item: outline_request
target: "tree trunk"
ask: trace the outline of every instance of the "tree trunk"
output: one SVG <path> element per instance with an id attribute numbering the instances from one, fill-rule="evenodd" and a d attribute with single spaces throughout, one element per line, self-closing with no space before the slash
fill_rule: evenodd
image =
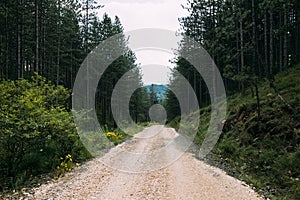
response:
<path id="1" fill-rule="evenodd" d="M 6 54 L 5 69 L 5 78 L 8 79 L 9 77 L 9 35 L 8 31 L 9 33 L 8 26 L 8 12 L 7 8 L 8 9 L 7 5 L 5 5 L 6 9 L 5 16 L 5 28 L 6 34 L 5 39 L 6 45 L 5 43 L 6 49 Z M 6 2 L 7 4 L 7 1 Z"/>
<path id="2" fill-rule="evenodd" d="M 252 61 L 253 75 L 255 75 L 255 69 L 258 62 L 257 61 L 257 56 L 256 56 L 258 51 L 257 48 L 257 42 L 256 25 L 256 19 L 255 0 L 252 0 L 252 24 L 253 22 L 252 31 L 253 39 L 252 37 L 253 48 Z M 261 116 L 260 107 L 260 101 L 258 88 L 257 77 L 254 77 L 253 83 L 255 88 L 255 92 L 257 108 L 258 117 L 258 121 L 260 121 Z M 260 74 L 260 69 L 258 71 Z"/>
<path id="3" fill-rule="evenodd" d="M 238 30 L 236 33 L 236 50 L 238 54 L 240 48 L 239 43 L 240 43 L 239 38 L 240 40 Z M 240 57 L 237 56 L 237 74 L 240 74 L 241 70 L 241 66 Z M 238 87 L 239 91 L 241 88 L 241 84 L 239 80 L 238 82 Z"/>
<path id="4" fill-rule="evenodd" d="M 241 69 L 243 69 L 244 65 L 244 46 L 243 31 L 243 23 L 241 18 L 240 20 L 240 49 L 241 53 L 240 57 L 241 61 Z"/>
<path id="5" fill-rule="evenodd" d="M 206 101 L 205 100 L 203 97 L 202 92 L 202 78 L 200 78 L 199 81 L 199 98 L 200 100 L 199 101 L 201 105 L 199 106 L 201 107 L 206 103 L 202 103 Z"/>
<path id="6" fill-rule="evenodd" d="M 17 23 L 17 78 L 19 79 L 21 76 L 21 27 L 22 15 L 24 14 L 21 14 L 20 8 L 22 4 L 22 0 L 20 0 L 18 1 L 17 20 L 18 20 Z"/>
<path id="7" fill-rule="evenodd" d="M 267 76 L 268 72 L 269 66 L 268 59 L 268 37 L 267 30 L 268 32 L 267 27 L 267 11 L 265 11 L 264 16 L 264 42 L 265 58 L 265 72 Z"/>
<path id="8" fill-rule="evenodd" d="M 2 47 L 4 44 L 4 40 L 2 35 L 0 35 L 0 44 L 1 44 L 0 48 L 1 46 L 0 51 L 0 61 L 2 64 L 3 58 L 4 55 L 3 54 L 4 49 L 3 51 Z M 0 78 L 4 78 L 4 73 L 3 75 L 4 70 L 2 65 L 0 68 Z"/>
<path id="9" fill-rule="evenodd" d="M 281 33 L 279 36 L 279 71 L 282 71 L 283 69 L 283 37 Z M 279 13 L 279 24 L 282 28 L 282 15 L 283 14 Z"/>
<path id="10" fill-rule="evenodd" d="M 69 56 L 71 56 L 70 71 L 70 88 L 73 88 L 73 42 L 71 42 L 71 55 Z"/>
<path id="11" fill-rule="evenodd" d="M 85 52 L 87 55 L 88 51 L 88 42 L 89 26 L 89 0 L 86 0 L 86 12 L 85 21 L 86 19 L 85 24 L 85 37 L 84 41 L 85 39 L 85 45 L 84 43 L 85 48 Z"/>
<path id="12" fill-rule="evenodd" d="M 216 33 L 215 28 L 216 30 L 215 16 L 216 10 L 215 5 L 215 1 L 212 1 L 213 4 L 212 9 L 213 23 L 212 21 L 213 38 L 213 44 L 212 56 L 212 60 L 213 60 L 211 64 L 212 66 L 212 79 L 213 99 L 211 99 L 212 102 L 210 103 L 216 103 L 217 99 L 217 87 L 216 74 L 217 72 L 215 70 L 216 66 L 215 65 L 214 60 L 218 60 L 217 59 L 215 48 L 215 44 L 214 44 L 216 40 Z"/>
<path id="13" fill-rule="evenodd" d="M 60 12 L 61 8 L 61 4 L 60 0 L 57 1 L 58 5 L 58 14 L 57 31 L 58 36 L 57 47 L 57 60 L 56 67 L 57 65 L 56 74 L 56 84 L 58 87 L 59 83 L 59 79 L 60 67 L 60 53 L 61 33 L 61 29 L 60 31 L 61 27 L 61 20 L 60 16 L 61 14 Z"/>
<path id="14" fill-rule="evenodd" d="M 47 68 L 46 53 L 46 29 L 45 25 L 44 25 L 43 26 L 43 34 L 42 39 L 43 37 L 42 41 L 43 40 L 42 44 L 43 42 L 43 53 L 42 58 L 43 62 L 42 63 L 42 68 L 44 69 L 40 70 L 43 72 L 40 72 L 44 75 L 45 74 L 48 78 L 49 73 Z M 46 24 L 45 23 L 44 20 L 46 19 L 43 19 L 43 24 Z"/>
<path id="15" fill-rule="evenodd" d="M 261 111 L 260 100 L 258 86 L 257 80 L 254 81 L 255 91 L 256 97 L 257 111 L 258 115 L 257 116 L 259 122 L 260 122 L 261 116 Z"/>
<path id="16" fill-rule="evenodd" d="M 243 70 L 244 66 L 244 42 L 243 27 L 243 21 L 241 16 L 239 23 L 240 25 L 240 50 L 241 54 L 240 52 L 241 66 L 241 71 Z M 242 96 L 245 96 L 245 89 L 244 80 L 239 80 L 241 81 L 242 89 Z"/>
<path id="17" fill-rule="evenodd" d="M 39 70 L 39 0 L 35 0 L 35 43 L 36 41 L 35 48 L 35 70 L 38 74 Z"/>
<path id="18" fill-rule="evenodd" d="M 299 48 L 300 44 L 300 2 L 298 1 L 296 1 L 295 9 L 295 13 L 296 17 L 295 16 L 296 21 L 295 30 L 296 28 L 295 33 L 296 40 L 295 42 L 296 50 L 295 48 L 296 56 L 296 63 L 299 63 L 300 61 L 300 52 Z M 289 62 L 288 65 L 290 64 Z"/>
<path id="19" fill-rule="evenodd" d="M 86 0 L 86 14 L 85 31 L 85 53 L 88 54 L 88 40 L 89 36 L 88 38 L 89 32 L 89 0 Z M 90 93 L 89 90 L 89 72 L 88 59 L 86 62 L 87 65 L 86 72 L 87 89 L 86 87 L 87 92 L 86 97 L 87 103 L 87 107 L 88 109 L 90 102 L 88 101 L 90 101 L 89 97 Z M 105 114 L 105 124 L 106 122 L 106 112 Z M 106 111 L 106 107 L 104 107 L 105 112 Z"/>
<path id="20" fill-rule="evenodd" d="M 193 70 L 193 89 L 197 97 L 197 87 L 196 76 L 196 72 L 197 71 Z M 199 102 L 200 102 L 199 98 L 198 101 Z"/>
<path id="21" fill-rule="evenodd" d="M 24 78 L 24 49 L 23 47 L 24 43 L 23 45 L 24 27 L 24 14 L 22 13 L 20 31 L 21 31 L 20 44 L 20 64 L 21 62 L 20 67 L 20 78 Z M 25 1 L 21 0 L 21 5 L 25 4 L 24 3 L 24 2 Z"/>
<path id="22" fill-rule="evenodd" d="M 258 57 L 257 59 L 259 52 L 258 48 L 257 33 L 257 18 L 256 5 L 257 5 L 255 0 L 252 0 L 252 23 L 253 21 L 252 31 L 253 39 L 252 37 L 253 51 L 252 58 L 253 66 L 253 70 L 254 74 L 259 75 L 261 74 L 260 64 L 259 66 L 258 61 Z"/>
<path id="23" fill-rule="evenodd" d="M 287 4 L 284 9 L 284 23 L 283 21 L 284 25 L 284 29 L 283 42 L 283 69 L 286 69 L 288 64 L 288 55 L 287 51 L 288 45 L 287 30 L 287 17 L 288 19 Z"/>
<path id="24" fill-rule="evenodd" d="M 17 41 L 17 66 L 16 70 L 17 74 L 17 79 L 19 79 L 20 75 L 20 9 L 19 11 L 20 7 L 20 1 L 18 0 L 17 9 L 17 14 L 16 18 L 17 22 L 16 21 L 17 25 L 16 31 Z"/>
<path id="25" fill-rule="evenodd" d="M 269 74 L 270 81 L 271 79 L 272 81 L 274 77 L 273 76 L 273 66 L 274 68 L 273 63 L 273 15 L 272 10 L 269 11 L 270 19 L 270 31 L 269 29 L 270 33 L 270 51 L 269 49 L 270 57 L 269 55 L 270 59 Z"/>

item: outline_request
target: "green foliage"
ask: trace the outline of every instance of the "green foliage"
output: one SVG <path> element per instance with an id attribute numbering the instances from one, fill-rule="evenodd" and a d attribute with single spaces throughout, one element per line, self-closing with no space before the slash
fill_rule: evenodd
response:
<path id="1" fill-rule="evenodd" d="M 135 69 L 134 76 L 129 78 L 124 85 L 121 96 L 128 97 L 131 86 L 137 82 L 141 88 L 141 77 L 134 53 L 127 47 L 128 39 L 123 32 L 123 28 L 120 19 L 116 16 L 113 20 L 108 14 L 104 14 L 102 18 L 98 17 L 98 12 L 103 6 L 94 0 L 77 1 L 71 0 L 52 0 L 34 1 L 30 0 L 22 2 L 17 1 L 0 2 L 0 78 L 14 80 L 21 78 L 25 78 L 29 79 L 33 72 L 37 72 L 57 85 L 63 85 L 70 89 L 73 87 L 76 75 L 85 57 L 103 41 L 117 34 L 123 35 L 116 43 L 119 48 L 123 50 L 124 55 L 114 61 L 103 75 L 100 81 L 96 96 L 96 103 L 98 118 L 102 125 L 107 124 L 111 127 L 115 126 L 112 115 L 110 103 L 112 91 L 117 82 L 126 72 Z M 130 106 L 131 113 L 134 117 L 135 121 L 147 121 L 147 117 L 145 113 L 145 108 L 142 101 L 146 98 L 146 93 L 139 89 L 133 96 Z M 36 24 L 36 13 L 38 16 L 38 20 Z M 40 66 L 38 70 L 36 66 Z"/>
<path id="2" fill-rule="evenodd" d="M 116 125 L 112 115 L 111 105 L 115 106 L 123 103 L 126 99 L 130 98 L 129 110 L 133 120 L 137 123 L 138 122 L 147 121 L 147 113 L 149 101 L 147 92 L 142 88 L 142 78 L 139 67 L 136 63 L 136 58 L 134 53 L 128 48 L 128 38 L 124 35 L 122 26 L 118 18 L 116 17 L 114 23 L 111 19 L 106 13 L 98 27 L 98 40 L 101 41 L 105 40 L 117 34 L 121 37 L 116 41 L 116 45 L 124 54 L 111 63 L 102 75 L 98 85 L 96 96 L 96 102 L 97 114 L 100 124 L 115 128 Z M 118 91 L 118 99 L 113 99 L 111 98 L 116 85 L 120 81 L 119 85 L 120 87 Z M 124 114 L 124 109 L 119 109 L 117 113 L 121 116 L 126 116 L 126 111 Z M 131 93 L 131 88 L 140 88 L 132 94 Z M 130 71 L 130 76 L 123 76 L 123 75 Z M 123 77 L 123 80 L 119 79 Z"/>
<path id="3" fill-rule="evenodd" d="M 244 95 L 245 90 L 250 87 L 256 88 L 258 81 L 267 78 L 271 80 L 273 76 L 300 62 L 300 51 L 298 50 L 300 38 L 299 29 L 300 23 L 300 10 L 299 1 L 293 0 L 284 1 L 280 0 L 232 0 L 228 1 L 222 0 L 189 0 L 184 7 L 188 13 L 187 16 L 180 18 L 182 39 L 176 57 L 173 61 L 175 65 L 170 82 L 169 88 L 176 88 L 180 87 L 179 74 L 183 75 L 193 88 L 193 90 L 197 96 L 200 108 L 210 105 L 210 97 L 202 77 L 188 61 L 182 56 L 187 57 L 183 52 L 188 52 L 191 56 L 194 48 L 186 42 L 186 38 L 190 38 L 197 42 L 211 55 L 222 76 L 228 94 L 233 94 L 239 90 Z M 168 119 L 172 120 L 181 113 L 175 96 L 170 90 L 167 94 L 166 107 L 168 114 Z M 288 17 L 290 12 L 295 14 L 293 18 Z M 259 95 L 257 95 L 257 106 L 259 109 Z M 252 89 L 253 95 L 258 93 Z"/>
<path id="4" fill-rule="evenodd" d="M 0 158 L 2 162 L 0 164 L 0 188 L 1 190 L 13 187 L 17 187 L 25 182 L 30 176 L 48 172 L 54 169 L 58 163 L 61 156 L 72 153 L 77 160 L 84 160 L 89 156 L 79 140 L 73 121 L 73 117 L 66 109 L 66 102 L 68 102 L 70 92 L 66 89 L 60 86 L 56 87 L 41 77 L 32 81 L 25 80 L 9 81 L 0 81 L 0 99 L 1 103 L 0 108 Z"/>
<path id="5" fill-rule="evenodd" d="M 232 96 L 228 97 L 228 116 L 221 136 L 217 145 L 214 149 L 209 162 L 223 168 L 230 174 L 244 180 L 249 184 L 254 186 L 262 194 L 273 199 L 298 199 L 300 195 L 300 175 L 299 171 L 300 161 L 300 105 L 298 100 L 300 97 L 300 80 L 298 76 L 300 73 L 300 64 L 297 67 L 291 68 L 279 74 L 275 78 L 275 84 L 278 85 L 279 91 L 290 104 L 293 108 L 295 112 L 291 112 L 287 106 L 275 95 L 273 94 L 273 90 L 263 83 L 258 89 L 261 94 L 261 118 L 257 119 L 256 104 L 256 100 L 252 96 L 250 90 L 246 90 L 246 96 L 244 97 L 240 94 L 236 94 Z M 196 144 L 201 145 L 206 134 L 207 126 L 210 119 L 210 110 L 208 106 L 207 108 L 200 109 L 200 127 L 194 140 Z M 174 120 L 169 124 L 173 126 L 178 126 L 178 120 Z M 186 127 L 191 128 L 192 121 L 185 125 Z"/>
<path id="6" fill-rule="evenodd" d="M 293 114 L 285 104 L 276 96 L 272 94 L 273 91 L 264 84 L 258 89 L 263 95 L 261 96 L 262 104 L 261 118 L 259 121 L 255 109 L 255 99 L 249 94 L 245 97 L 241 104 L 241 96 L 237 95 L 229 99 L 229 115 L 221 138 L 213 153 L 219 154 L 227 163 L 231 169 L 226 169 L 233 174 L 240 173 L 240 177 L 260 190 L 265 195 L 277 199 L 297 199 L 300 194 L 299 179 L 300 175 L 298 170 L 300 165 L 299 160 L 299 151 L 300 147 L 299 132 L 299 114 Z M 295 109 L 296 113 L 300 113 L 300 109 L 299 102 L 296 102 L 300 94 L 293 91 L 299 91 L 299 78 L 294 75 L 300 73 L 300 66 L 297 66 L 275 76 L 276 84 L 280 87 L 279 91 Z"/>

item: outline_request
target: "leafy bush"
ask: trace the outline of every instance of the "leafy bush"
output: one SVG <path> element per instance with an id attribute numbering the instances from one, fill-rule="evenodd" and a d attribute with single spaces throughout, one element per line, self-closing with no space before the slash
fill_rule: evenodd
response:
<path id="1" fill-rule="evenodd" d="M 62 86 L 55 86 L 40 76 L 38 80 L 34 80 L 0 81 L 0 88 L 0 161 L 0 191 L 9 188 L 15 188 L 24 183 L 29 177 L 53 170 L 59 163 L 59 158 L 71 152 L 76 159 L 86 159 L 89 155 L 80 142 L 73 121 L 73 117 L 67 109 L 70 95 L 70 92 Z"/>

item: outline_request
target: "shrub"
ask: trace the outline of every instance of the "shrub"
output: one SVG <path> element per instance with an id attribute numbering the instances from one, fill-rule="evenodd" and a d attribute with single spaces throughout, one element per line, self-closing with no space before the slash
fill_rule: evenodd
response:
<path id="1" fill-rule="evenodd" d="M 45 79 L 39 76 L 38 80 L 28 81 L 30 80 L 4 81 L 0 81 L 0 161 L 0 189 L 15 188 L 24 183 L 29 177 L 53 170 L 59 162 L 59 158 L 71 152 L 77 158 L 85 159 L 88 155 L 80 141 L 73 122 L 73 117 L 67 109 L 69 100 L 70 92 L 62 86 L 56 87 Z"/>

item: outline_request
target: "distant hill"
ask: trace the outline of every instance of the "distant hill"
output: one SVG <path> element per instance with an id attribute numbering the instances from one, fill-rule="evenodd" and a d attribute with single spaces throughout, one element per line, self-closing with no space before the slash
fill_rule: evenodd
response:
<path id="1" fill-rule="evenodd" d="M 164 98 L 168 89 L 169 88 L 165 85 L 163 85 L 153 84 L 155 90 L 157 94 L 158 99 L 160 100 Z M 146 88 L 148 93 L 150 93 L 150 91 L 151 85 L 147 85 L 145 86 Z"/>

